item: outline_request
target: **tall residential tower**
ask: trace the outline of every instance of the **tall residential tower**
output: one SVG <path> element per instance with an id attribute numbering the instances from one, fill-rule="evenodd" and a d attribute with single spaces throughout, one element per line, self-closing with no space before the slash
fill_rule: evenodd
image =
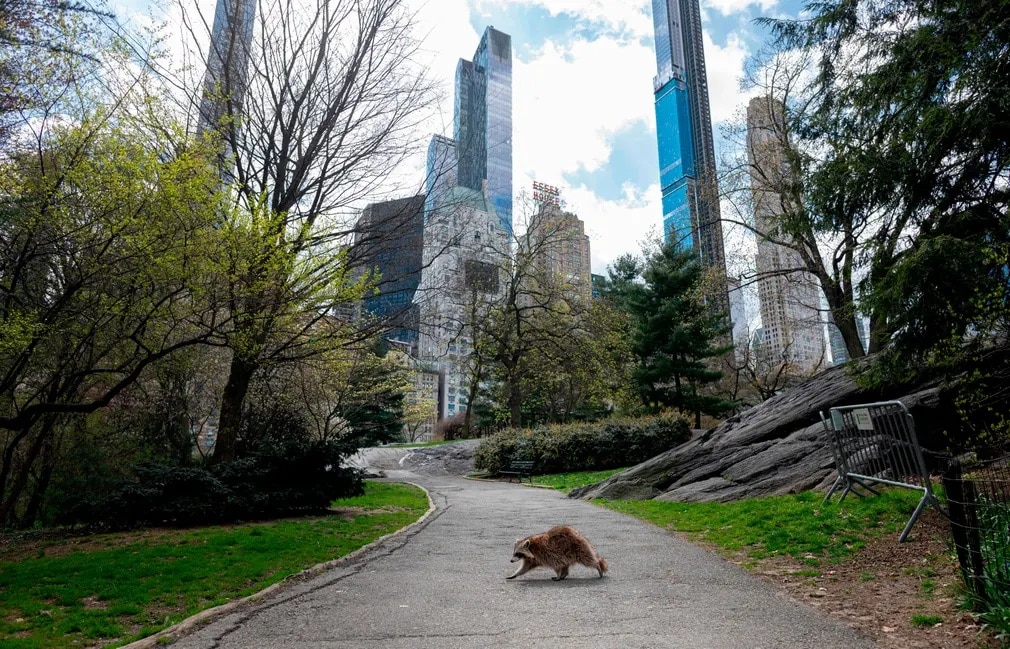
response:
<path id="1" fill-rule="evenodd" d="M 821 290 L 817 278 L 807 271 L 799 252 L 791 247 L 792 240 L 786 235 L 770 236 L 775 230 L 775 224 L 785 213 L 782 196 L 783 189 L 790 181 L 784 145 L 784 106 L 779 102 L 766 97 L 754 97 L 747 107 L 747 151 L 754 208 L 754 225 L 758 233 L 756 263 L 758 274 L 758 290 L 764 341 L 761 351 L 767 359 L 788 364 L 791 373 L 803 375 L 823 369 L 827 364 L 821 303 Z"/>
<path id="2" fill-rule="evenodd" d="M 431 212 L 437 205 L 446 189 L 456 185 L 483 193 L 485 180 L 492 204 L 506 233 L 512 234 L 512 75 L 511 36 L 488 26 L 485 31 L 471 61 L 462 59 L 456 64 L 453 139 L 435 135 L 429 147 L 426 189 L 430 199 L 425 211 Z"/>
<path id="3" fill-rule="evenodd" d="M 677 241 L 681 246 L 696 249 L 704 266 L 724 269 L 723 237 L 716 183 L 715 160 L 703 46 L 699 0 L 652 0 L 657 66 L 654 88 L 664 232 L 667 241 Z"/>
<path id="4" fill-rule="evenodd" d="M 209 46 L 200 113 L 199 127 L 201 131 L 221 127 L 230 110 L 234 115 L 240 111 L 247 84 L 249 57 L 253 35 L 256 6 L 256 0 L 217 0 Z"/>

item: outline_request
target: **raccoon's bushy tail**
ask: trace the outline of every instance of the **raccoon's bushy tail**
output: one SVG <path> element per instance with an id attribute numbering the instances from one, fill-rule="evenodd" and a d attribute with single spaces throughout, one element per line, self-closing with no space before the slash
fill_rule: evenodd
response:
<path id="1" fill-rule="evenodd" d="M 608 565 L 605 559 L 601 557 L 598 557 L 598 561 L 600 568 L 601 572 L 607 572 L 608 570 Z"/>

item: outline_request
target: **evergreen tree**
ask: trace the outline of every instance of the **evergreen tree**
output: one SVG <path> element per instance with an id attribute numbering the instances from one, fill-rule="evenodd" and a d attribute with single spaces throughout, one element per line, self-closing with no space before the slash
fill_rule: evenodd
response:
<path id="1" fill-rule="evenodd" d="M 647 259 L 641 271 L 642 283 L 628 280 L 621 283 L 621 300 L 634 318 L 633 351 L 639 362 L 633 374 L 640 395 L 647 408 L 675 408 L 695 414 L 695 427 L 701 427 L 701 414 L 720 416 L 733 407 L 732 403 L 720 397 L 705 393 L 702 387 L 721 379 L 721 372 L 711 367 L 706 361 L 726 353 L 732 348 L 727 345 L 729 328 L 725 313 L 714 313 L 701 290 L 705 272 L 691 251 L 680 249 L 671 242 L 663 246 Z"/>
<path id="2" fill-rule="evenodd" d="M 794 21 L 769 20 L 784 50 L 805 50 L 816 61 L 814 132 L 841 143 L 833 165 L 811 180 L 811 189 L 818 195 L 836 198 L 839 204 L 858 204 L 875 219 L 863 226 L 868 244 L 861 255 L 869 270 L 862 286 L 863 306 L 873 315 L 871 349 L 881 347 L 886 374 L 900 377 L 929 366 L 951 366 L 1005 337 L 1010 329 L 1010 294 L 1006 270 L 1010 261 L 1010 94 L 1006 91 L 1010 70 L 1010 2 L 1006 0 L 831 0 L 808 4 L 809 15 Z"/>

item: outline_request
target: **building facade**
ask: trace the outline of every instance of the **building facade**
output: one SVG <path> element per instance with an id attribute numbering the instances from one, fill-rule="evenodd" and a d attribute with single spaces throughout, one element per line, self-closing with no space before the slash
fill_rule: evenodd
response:
<path id="1" fill-rule="evenodd" d="M 829 337 L 829 343 L 831 354 L 831 364 L 834 365 L 842 364 L 850 360 L 847 347 L 840 331 L 837 326 L 833 321 L 829 321 L 828 327 Z M 864 353 L 868 350 L 869 334 L 868 319 L 861 317 L 857 317 L 856 320 L 857 331 Z"/>
<path id="2" fill-rule="evenodd" d="M 653 78 L 663 215 L 663 227 L 666 240 L 697 250 L 701 261 L 708 267 L 725 268 L 723 238 L 716 179 L 716 169 L 702 35 L 699 0 L 652 0 L 657 66 L 657 75 Z"/>
<path id="3" fill-rule="evenodd" d="M 449 188 L 425 225 L 424 264 L 418 293 L 420 308 L 420 332 L 418 353 L 421 360 L 434 362 L 444 378 L 439 399 L 439 418 L 449 417 L 467 410 L 472 373 L 473 321 L 487 314 L 490 304 L 500 296 L 504 286 L 500 275 L 509 239 L 503 228 L 488 191 L 481 192 L 465 187 Z"/>
<path id="4" fill-rule="evenodd" d="M 247 87 L 249 58 L 255 23 L 256 0 L 217 0 L 207 56 L 207 61 L 198 127 L 200 131 L 216 129 L 221 125 L 231 103 L 235 112 L 239 112 Z"/>
<path id="5" fill-rule="evenodd" d="M 727 283 L 731 325 L 734 344 L 734 354 L 737 361 L 742 362 L 747 354 L 746 346 L 750 344 L 749 325 L 746 316 L 745 299 L 741 279 L 737 277 L 727 277 Z"/>
<path id="6" fill-rule="evenodd" d="M 540 206 L 529 227 L 524 242 L 531 250 L 538 277 L 543 281 L 550 281 L 565 292 L 567 298 L 575 298 L 587 303 L 592 298 L 593 288 L 591 275 L 590 242 L 583 223 L 575 214 L 565 211 L 553 203 L 543 202 Z"/>
<path id="7" fill-rule="evenodd" d="M 423 223 L 426 195 L 421 195 L 369 204 L 364 209 L 354 229 L 354 243 L 349 254 L 351 266 L 376 278 L 375 291 L 361 302 L 363 314 L 379 319 L 388 330 L 385 337 L 416 346 L 419 333 L 419 308 L 415 301 L 416 292 L 421 278 L 423 247 Z"/>
<path id="8" fill-rule="evenodd" d="M 765 360 L 787 362 L 795 374 L 811 373 L 826 366 L 825 325 L 822 315 L 820 286 L 816 278 L 806 270 L 799 253 L 788 245 L 787 235 L 780 235 L 773 240 L 771 234 L 776 231 L 776 222 L 784 213 L 781 195 L 788 171 L 781 139 L 783 131 L 781 124 L 782 106 L 766 97 L 758 97 L 751 100 L 747 110 L 747 144 L 748 164 L 751 171 L 751 190 L 754 208 L 754 223 L 757 233 L 757 282 L 764 341 L 759 352 Z"/>
<path id="9" fill-rule="evenodd" d="M 455 140 L 441 135 L 435 134 L 430 141 L 427 152 L 425 185 L 426 189 L 426 199 L 424 211 L 426 221 L 429 214 L 434 211 L 439 201 L 444 197 L 447 190 L 457 185 L 457 153 Z"/>
<path id="10" fill-rule="evenodd" d="M 429 200 L 428 211 L 433 210 L 442 193 L 435 186 L 450 187 L 457 184 L 482 193 L 485 185 L 504 231 L 511 237 L 513 204 L 512 197 L 512 61 L 510 36 L 489 26 L 485 31 L 471 61 L 460 59 L 456 68 L 453 125 L 453 139 L 435 135 L 429 145 L 427 171 Z"/>

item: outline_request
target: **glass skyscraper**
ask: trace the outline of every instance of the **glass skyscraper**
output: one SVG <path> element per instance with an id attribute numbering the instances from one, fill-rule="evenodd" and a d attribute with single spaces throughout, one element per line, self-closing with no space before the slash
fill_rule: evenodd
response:
<path id="1" fill-rule="evenodd" d="M 432 210 L 452 177 L 452 183 L 482 192 L 486 180 L 489 195 L 503 227 L 508 234 L 512 233 L 512 69 L 511 36 L 489 26 L 485 31 L 471 61 L 461 59 L 457 65 L 455 81 L 453 140 L 435 135 L 429 147 L 427 175 L 428 211 Z M 447 151 L 455 148 L 455 166 L 449 161 Z"/>
<path id="2" fill-rule="evenodd" d="M 370 314 L 385 321 L 390 327 L 386 337 L 406 343 L 417 344 L 419 324 L 419 307 L 414 301 L 422 271 L 424 194 L 415 196 L 373 203 L 366 206 L 354 229 L 354 241 L 349 254 L 349 262 L 352 267 L 379 273 L 379 278 L 375 287 L 376 292 L 365 297 L 362 306 Z"/>
<path id="3" fill-rule="evenodd" d="M 697 250 L 704 265 L 724 268 L 723 239 L 716 183 L 715 160 L 703 46 L 699 0 L 652 0 L 657 66 L 654 89 L 664 233 L 666 239 Z"/>
<path id="4" fill-rule="evenodd" d="M 256 6 L 256 0 L 217 0 L 207 59 L 207 66 L 204 82 L 204 94 L 201 102 L 199 128 L 205 130 L 218 128 L 227 111 L 227 105 L 231 102 L 233 111 L 239 112 L 246 89 L 250 48 L 253 36 Z"/>

